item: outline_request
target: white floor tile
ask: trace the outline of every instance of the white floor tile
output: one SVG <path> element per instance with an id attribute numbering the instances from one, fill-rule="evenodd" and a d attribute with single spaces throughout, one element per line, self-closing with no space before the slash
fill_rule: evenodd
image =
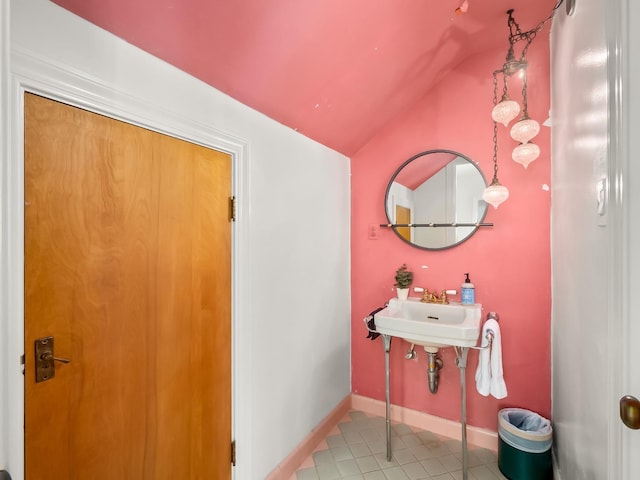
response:
<path id="1" fill-rule="evenodd" d="M 443 438 L 428 431 L 422 431 L 403 424 L 392 424 L 392 462 L 386 462 L 386 423 L 384 418 L 369 416 L 363 412 L 351 411 L 323 442 L 325 447 L 313 453 L 312 457 L 315 467 L 308 468 L 311 463 L 311 457 L 304 463 L 306 467 L 296 471 L 296 480 L 462 480 L 462 448 L 460 440 Z M 489 450 L 469 445 L 468 456 L 469 480 L 507 480 L 499 471 L 496 454 Z"/>

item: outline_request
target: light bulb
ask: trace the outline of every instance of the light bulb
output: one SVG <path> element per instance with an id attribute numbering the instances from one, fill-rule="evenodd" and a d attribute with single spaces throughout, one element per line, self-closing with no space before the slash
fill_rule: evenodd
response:
<path id="1" fill-rule="evenodd" d="M 529 166 L 527 165 L 536 159 L 537 159 L 540 154 L 540 148 L 536 144 L 530 143 L 524 143 L 514 148 L 512 154 L 512 158 L 514 161 L 523 165 L 525 169 Z"/>
<path id="2" fill-rule="evenodd" d="M 540 126 L 538 122 L 534 120 L 527 117 L 523 117 L 523 118 L 513 125 L 510 131 L 510 134 L 513 139 L 520 142 L 524 144 L 528 142 L 538 134 L 540 130 Z"/>
<path id="3" fill-rule="evenodd" d="M 491 185 L 485 189 L 482 195 L 483 200 L 488 203 L 492 205 L 496 210 L 500 204 L 507 200 L 509 196 L 509 192 L 507 188 L 499 183 L 495 178 Z"/>
<path id="4" fill-rule="evenodd" d="M 492 111 L 492 119 L 497 122 L 502 124 L 506 127 L 510 121 L 516 117 L 520 111 L 520 107 L 518 103 L 510 99 L 505 95 L 500 102 L 495 105 Z"/>

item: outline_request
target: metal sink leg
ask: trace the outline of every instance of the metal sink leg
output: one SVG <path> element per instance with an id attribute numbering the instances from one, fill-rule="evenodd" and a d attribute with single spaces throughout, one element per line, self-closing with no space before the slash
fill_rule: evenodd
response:
<path id="1" fill-rule="evenodd" d="M 385 389 L 386 411 L 386 445 L 387 461 L 391 462 L 392 457 L 391 444 L 391 426 L 390 403 L 390 349 L 392 337 L 393 336 L 382 334 L 385 356 Z"/>
<path id="2" fill-rule="evenodd" d="M 460 370 L 461 392 L 461 414 L 462 436 L 462 452 L 463 474 L 463 480 L 468 480 L 468 459 L 467 436 L 466 413 L 466 368 L 469 348 L 461 347 L 455 347 L 456 355 L 456 364 Z"/>

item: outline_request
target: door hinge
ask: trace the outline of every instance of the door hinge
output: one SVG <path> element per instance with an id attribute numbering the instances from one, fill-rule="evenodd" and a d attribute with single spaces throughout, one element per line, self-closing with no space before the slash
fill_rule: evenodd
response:
<path id="1" fill-rule="evenodd" d="M 232 466 L 236 466 L 236 442 L 234 439 L 231 443 L 231 460 Z"/>
<path id="2" fill-rule="evenodd" d="M 236 201 L 235 196 L 231 196 L 233 197 L 229 197 L 229 221 L 234 222 L 236 221 Z"/>

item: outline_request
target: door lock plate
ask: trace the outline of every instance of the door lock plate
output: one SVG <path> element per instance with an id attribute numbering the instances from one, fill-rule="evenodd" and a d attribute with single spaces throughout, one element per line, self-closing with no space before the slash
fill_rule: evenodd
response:
<path id="1" fill-rule="evenodd" d="M 34 349 L 35 353 L 36 383 L 42 382 L 52 379 L 55 375 L 54 352 L 54 337 L 44 337 L 35 340 L 35 347 Z"/>
<path id="2" fill-rule="evenodd" d="M 37 339 L 34 343 L 34 347 L 36 374 L 36 383 L 42 382 L 54 378 L 55 374 L 55 363 L 56 361 L 67 364 L 71 361 L 65 358 L 59 358 L 54 356 L 54 337 L 50 336 Z"/>

